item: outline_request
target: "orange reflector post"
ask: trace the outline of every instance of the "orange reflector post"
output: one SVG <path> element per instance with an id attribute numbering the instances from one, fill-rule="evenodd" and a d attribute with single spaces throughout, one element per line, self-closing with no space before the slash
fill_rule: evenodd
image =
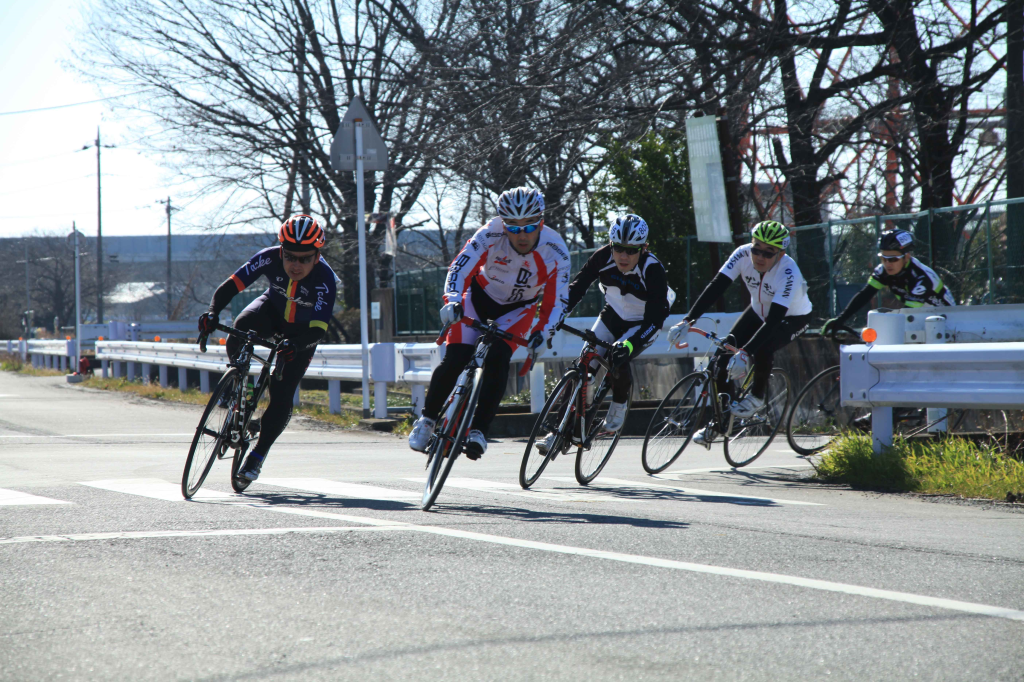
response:
<path id="1" fill-rule="evenodd" d="M 156 342 L 160 342 L 161 341 L 161 337 L 158 335 L 154 337 L 154 341 Z"/>
<path id="2" fill-rule="evenodd" d="M 103 336 L 99 336 L 98 339 L 100 341 L 104 340 L 104 337 Z"/>
<path id="3" fill-rule="evenodd" d="M 69 334 L 67 337 L 66 335 L 66 340 L 71 340 L 72 337 Z"/>
<path id="4" fill-rule="evenodd" d="M 862 330 L 861 336 L 864 342 L 869 343 L 873 343 L 877 338 L 877 331 L 869 327 Z"/>
<path id="5" fill-rule="evenodd" d="M 219 345 L 226 345 L 226 339 L 224 338 L 222 338 L 218 340 Z"/>

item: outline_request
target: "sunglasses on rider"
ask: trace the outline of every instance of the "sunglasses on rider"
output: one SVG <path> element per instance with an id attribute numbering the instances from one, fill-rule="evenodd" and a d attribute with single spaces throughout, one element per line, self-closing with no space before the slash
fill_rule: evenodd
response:
<path id="1" fill-rule="evenodd" d="M 317 254 L 313 254 L 306 256 L 295 256 L 286 250 L 285 249 L 283 257 L 285 261 L 291 263 L 299 263 L 305 265 L 311 263 Z"/>
<path id="2" fill-rule="evenodd" d="M 757 256 L 768 259 L 774 258 L 780 251 L 769 251 L 760 249 L 752 246 L 751 251 L 752 255 Z"/>
<path id="3" fill-rule="evenodd" d="M 618 244 L 612 244 L 612 250 L 616 253 L 623 253 L 629 255 L 634 255 L 640 253 L 642 247 L 638 246 L 626 246 Z"/>
<path id="4" fill-rule="evenodd" d="M 905 257 L 903 255 L 895 256 L 886 256 L 879 252 L 877 255 L 881 260 L 888 262 L 896 262 L 901 260 Z"/>
<path id="5" fill-rule="evenodd" d="M 522 232 L 529 234 L 537 230 L 541 224 L 539 220 L 537 223 L 521 226 L 513 225 L 503 221 L 504 226 L 507 231 L 512 234 L 518 234 Z"/>

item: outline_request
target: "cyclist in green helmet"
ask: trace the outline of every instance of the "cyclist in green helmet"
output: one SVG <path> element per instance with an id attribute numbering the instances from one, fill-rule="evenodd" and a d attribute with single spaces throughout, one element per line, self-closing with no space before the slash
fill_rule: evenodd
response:
<path id="1" fill-rule="evenodd" d="M 813 307 L 807 293 L 807 286 L 795 261 L 785 253 L 790 243 L 789 229 L 777 221 L 767 220 L 759 223 L 752 229 L 752 243 L 738 247 L 698 298 L 682 322 L 669 329 L 668 341 L 675 344 L 684 338 L 691 325 L 705 313 L 738 276 L 750 292 L 751 302 L 729 332 L 730 343 L 742 350 L 733 356 L 722 372 L 732 379 L 743 380 L 753 366 L 754 375 L 751 390 L 743 400 L 732 403 L 731 410 L 738 417 L 749 417 L 764 405 L 767 383 L 773 364 L 773 354 L 799 336 L 808 327 Z M 702 431 L 694 435 L 694 442 L 710 447 L 710 434 Z M 725 375 L 718 378 L 724 383 Z"/>

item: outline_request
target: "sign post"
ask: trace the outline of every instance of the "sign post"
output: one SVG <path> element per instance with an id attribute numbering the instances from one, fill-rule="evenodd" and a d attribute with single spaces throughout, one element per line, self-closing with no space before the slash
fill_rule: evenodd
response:
<path id="1" fill-rule="evenodd" d="M 713 115 L 686 119 L 686 131 L 696 229 L 699 241 L 722 243 L 732 243 L 733 239 L 731 230 L 720 146 L 718 137 L 717 122 Z"/>
<path id="2" fill-rule="evenodd" d="M 385 171 L 387 167 L 387 148 L 360 98 L 356 96 L 351 101 L 331 146 L 331 165 L 334 170 L 355 172 L 357 202 L 356 212 L 358 243 L 360 299 L 360 332 L 362 351 L 362 378 L 363 418 L 370 418 L 369 393 L 369 374 L 370 362 L 368 344 L 368 315 L 366 269 L 364 171 Z"/>

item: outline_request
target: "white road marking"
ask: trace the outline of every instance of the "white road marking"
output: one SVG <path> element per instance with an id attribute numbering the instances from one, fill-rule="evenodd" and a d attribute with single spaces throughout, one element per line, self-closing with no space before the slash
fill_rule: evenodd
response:
<path id="1" fill-rule="evenodd" d="M 714 467 L 671 471 L 658 474 L 659 477 L 668 477 L 676 475 L 681 475 L 698 473 L 721 472 L 725 473 L 758 469 L 795 469 L 812 468 L 812 464 L 789 464 L 754 466 L 750 466 L 739 469 L 731 467 Z"/>
<path id="2" fill-rule="evenodd" d="M 386 501 L 420 500 L 422 496 L 420 493 L 345 482 L 340 482 L 319 478 L 259 478 L 258 483 L 272 486 L 353 498 Z"/>
<path id="3" fill-rule="evenodd" d="M 167 482 L 160 479 L 113 479 L 81 482 L 82 485 L 133 495 L 174 502 L 184 502 L 180 485 Z M 192 499 L 210 501 L 217 500 L 246 499 L 236 494 L 204 489 L 200 489 Z"/>
<path id="4" fill-rule="evenodd" d="M 244 529 L 194 530 L 134 531 L 57 535 L 23 536 L 0 539 L 0 545 L 9 544 L 54 542 L 70 542 L 127 539 L 242 536 L 259 535 L 281 535 L 293 533 L 325 533 L 405 530 L 391 527 L 343 526 L 321 526 L 315 527 Z"/>
<path id="5" fill-rule="evenodd" d="M 19 397 L 18 394 L 0 394 L 0 398 L 10 398 Z"/>
<path id="6" fill-rule="evenodd" d="M 787 575 L 701 564 L 519 539 L 435 526 L 428 526 L 300 508 L 292 508 L 258 502 L 244 496 L 217 493 L 208 498 L 197 495 L 199 503 L 248 506 L 273 512 L 362 524 L 380 529 L 403 530 L 556 553 L 582 556 L 654 567 L 765 582 L 944 609 L 1024 622 L 1024 611 L 982 604 Z M 177 489 L 176 485 L 155 479 L 130 479 L 86 482 L 85 485 L 159 499 L 167 499 L 167 489 Z M 130 537 L 123 533 L 117 533 L 117 537 Z"/>
<path id="7" fill-rule="evenodd" d="M 501 495 L 507 495 L 565 502 L 633 502 L 634 500 L 620 498 L 615 496 L 580 487 L 575 489 L 547 488 L 532 488 L 526 491 L 518 485 L 471 478 L 449 477 L 444 484 L 445 489 L 455 488 L 489 492 Z M 425 478 L 406 478 L 421 485 L 425 484 Z M 576 483 L 575 479 L 569 479 L 572 483 Z"/>
<path id="8" fill-rule="evenodd" d="M 825 506 L 819 503 L 796 501 L 738 494 L 734 494 L 703 490 L 693 488 L 634 481 L 622 479 L 601 477 L 596 480 L 596 484 L 612 484 L 644 488 L 645 487 L 667 489 L 697 496 L 708 497 L 731 498 L 742 500 L 750 500 L 754 502 L 768 502 L 783 505 Z M 573 479 L 561 479 L 557 477 L 550 477 L 562 480 L 575 480 Z M 652 478 L 662 478 L 658 474 Z"/>
<path id="9" fill-rule="evenodd" d="M 34 495 L 14 490 L 0 489 L 0 506 L 31 505 L 72 504 L 69 502 Z"/>

